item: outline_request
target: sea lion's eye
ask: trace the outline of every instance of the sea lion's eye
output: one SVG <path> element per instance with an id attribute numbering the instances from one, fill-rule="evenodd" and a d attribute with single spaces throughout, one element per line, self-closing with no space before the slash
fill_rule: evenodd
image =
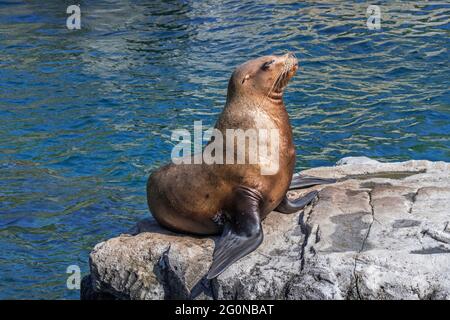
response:
<path id="1" fill-rule="evenodd" d="M 264 63 L 261 67 L 262 70 L 268 70 L 270 66 L 275 60 L 270 60 L 272 61 L 268 61 Z"/>

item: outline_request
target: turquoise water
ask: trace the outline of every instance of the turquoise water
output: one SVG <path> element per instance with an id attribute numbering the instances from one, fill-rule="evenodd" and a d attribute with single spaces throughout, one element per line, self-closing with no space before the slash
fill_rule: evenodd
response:
<path id="1" fill-rule="evenodd" d="M 0 298 L 77 299 L 80 292 L 66 289 L 66 267 L 79 264 L 83 275 L 88 273 L 88 253 L 96 243 L 125 231 L 138 220 L 148 216 L 145 195 L 146 178 L 151 170 L 169 160 L 172 143 L 170 139 L 172 130 L 182 128 L 192 129 L 194 120 L 202 120 L 205 127 L 213 125 L 224 104 L 227 81 L 235 65 L 260 55 L 293 51 L 300 60 L 300 70 L 285 93 L 285 101 L 291 117 L 298 152 L 297 169 L 331 164 L 345 156 L 365 155 L 381 160 L 429 159 L 450 161 L 449 34 L 450 6 L 443 2 L 379 1 L 382 15 L 381 30 L 371 31 L 366 26 L 366 3 L 275 1 L 164 1 L 80 1 L 82 30 L 68 31 L 65 25 L 67 1 L 17 1 L 0 1 Z"/>

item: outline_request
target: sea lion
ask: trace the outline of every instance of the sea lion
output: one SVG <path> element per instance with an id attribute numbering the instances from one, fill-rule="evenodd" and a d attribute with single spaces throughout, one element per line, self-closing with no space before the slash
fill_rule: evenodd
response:
<path id="1" fill-rule="evenodd" d="M 296 155 L 289 118 L 282 98 L 285 87 L 298 70 L 298 59 L 291 53 L 280 56 L 270 55 L 251 60 L 237 67 L 229 80 L 226 104 L 215 126 L 225 137 L 227 129 L 276 129 L 279 133 L 277 165 L 278 170 L 274 174 L 266 175 L 261 174 L 262 163 L 226 164 L 167 164 L 151 174 L 147 183 L 147 198 L 149 208 L 154 217 L 162 226 L 175 231 L 203 235 L 223 234 L 216 245 L 213 255 L 213 262 L 206 278 L 211 279 L 217 276 L 233 263 L 257 248 L 263 240 L 262 220 L 274 209 L 284 213 L 293 213 L 303 208 L 316 197 L 317 191 L 310 192 L 304 197 L 291 202 L 286 196 L 287 190 L 335 181 L 293 175 Z"/>

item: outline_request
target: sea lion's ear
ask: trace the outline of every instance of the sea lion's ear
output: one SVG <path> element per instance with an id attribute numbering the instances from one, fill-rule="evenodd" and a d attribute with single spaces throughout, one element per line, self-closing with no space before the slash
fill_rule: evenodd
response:
<path id="1" fill-rule="evenodd" d="M 249 79 L 250 79 L 250 75 L 248 74 L 243 78 L 242 83 L 242 84 Z"/>

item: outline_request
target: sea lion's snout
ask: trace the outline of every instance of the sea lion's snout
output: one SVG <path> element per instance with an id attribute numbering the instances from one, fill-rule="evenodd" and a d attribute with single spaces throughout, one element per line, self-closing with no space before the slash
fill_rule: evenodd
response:
<path id="1" fill-rule="evenodd" d="M 285 54 L 286 60 L 290 61 L 294 63 L 297 63 L 298 61 L 294 53 L 290 52 L 289 52 Z"/>
<path id="2" fill-rule="evenodd" d="M 296 73 L 298 69 L 298 60 L 294 54 L 290 52 L 277 57 L 277 76 L 275 82 L 271 91 L 277 94 L 281 95 L 284 89 L 287 85 L 290 80 Z"/>
<path id="3" fill-rule="evenodd" d="M 289 52 L 284 55 L 285 59 L 285 63 L 286 67 L 289 71 L 289 72 L 293 72 L 292 77 L 298 69 L 298 60 L 293 52 Z"/>

